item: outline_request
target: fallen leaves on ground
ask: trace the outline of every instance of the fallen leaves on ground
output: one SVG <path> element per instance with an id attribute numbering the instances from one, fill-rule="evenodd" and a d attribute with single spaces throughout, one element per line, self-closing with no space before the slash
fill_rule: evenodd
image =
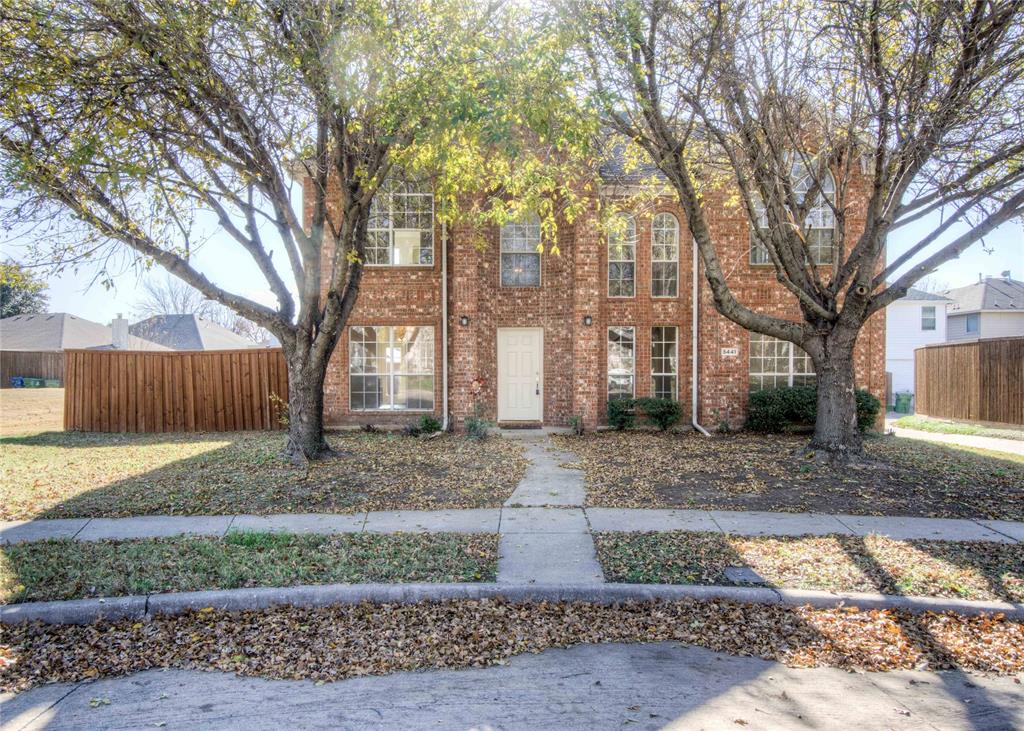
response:
<path id="1" fill-rule="evenodd" d="M 520 444 L 495 437 L 481 441 L 450 435 L 425 440 L 396 433 L 347 432 L 328 436 L 337 455 L 302 470 L 280 458 L 285 438 L 280 431 L 214 434 L 93 434 L 54 432 L 0 440 L 0 519 L 107 517 L 162 514 L 175 515 L 306 512 L 500 507 L 517 485 L 528 466 Z"/>
<path id="2" fill-rule="evenodd" d="M 691 433 L 628 432 L 596 432 L 582 436 L 553 436 L 558 447 L 576 454 L 585 473 L 588 505 L 605 507 L 749 510 L 1024 520 L 1024 458 L 892 437 L 866 438 L 867 463 L 837 468 L 802 458 L 797 452 L 807 443 L 807 437 L 745 433 L 707 437 Z"/>
<path id="3" fill-rule="evenodd" d="M 899 540 L 877 535 L 864 537 L 840 535 L 812 536 L 769 536 L 747 537 L 704 532 L 675 531 L 635 533 L 611 532 L 595 534 L 595 543 L 603 570 L 609 581 L 631 583 L 729 584 L 723 571 L 730 566 L 749 566 L 770 584 L 780 587 L 845 592 L 879 592 L 887 594 L 918 595 L 980 600 L 1024 601 L 1024 544 L 971 541 Z"/>
<path id="4" fill-rule="evenodd" d="M 179 591 L 336 583 L 449 582 L 494 581 L 497 567 L 497 536 L 492 534 L 417 533 L 320 535 L 255 532 L 230 532 L 225 538 L 183 537 L 88 542 L 69 539 L 21 543 L 0 549 L 0 603 L 60 600 Z"/>
<path id="5" fill-rule="evenodd" d="M 1024 625 L 998 616 L 971 617 L 930 613 L 919 615 L 887 610 L 823 609 L 697 601 L 629 603 L 611 606 L 582 603 L 517 604 L 485 600 L 403 605 L 349 605 L 314 608 L 288 608 L 232 613 L 216 611 L 82 626 L 29 624 L 5 627 L 0 664 L 0 689 L 17 690 L 39 683 L 69 681 L 133 673 L 152 668 L 213 669 L 260 677 L 332 681 L 350 677 L 417 669 L 479 667 L 503 662 L 514 655 L 583 643 L 675 641 L 738 655 L 763 657 L 802 667 L 832 666 L 854 670 L 935 669 L 957 668 L 1010 674 L 1024 670 Z"/>

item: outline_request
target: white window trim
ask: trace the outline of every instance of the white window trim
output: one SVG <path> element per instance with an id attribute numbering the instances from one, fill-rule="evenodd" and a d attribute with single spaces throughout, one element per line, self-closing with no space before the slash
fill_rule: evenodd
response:
<path id="1" fill-rule="evenodd" d="M 630 372 L 631 384 L 630 398 L 636 398 L 636 370 L 637 346 L 636 327 L 631 325 L 623 325 L 621 326 L 608 326 L 606 329 L 606 356 L 605 360 L 606 370 L 606 387 L 605 391 L 606 401 L 610 401 L 610 390 L 612 371 L 610 367 L 610 359 L 608 351 L 610 347 L 610 334 L 612 330 L 630 330 L 632 333 L 632 367 Z"/>
<path id="2" fill-rule="evenodd" d="M 633 233 L 631 246 L 633 250 L 633 260 L 612 259 L 612 239 L 610 233 L 607 238 L 607 250 L 608 254 L 607 259 L 608 263 L 606 280 L 607 288 L 607 297 L 610 299 L 635 299 L 636 295 L 637 265 L 638 225 L 635 217 L 627 214 L 624 217 L 633 221 Z M 633 294 L 629 295 L 612 295 L 610 291 L 612 281 L 610 277 L 611 263 L 633 263 L 633 271 L 632 284 Z"/>
<path id="3" fill-rule="evenodd" d="M 510 289 L 538 289 L 542 287 L 543 283 L 543 258 L 540 251 L 529 252 L 521 251 L 510 251 L 506 252 L 503 248 L 504 238 L 504 225 L 499 228 L 499 280 L 498 284 L 499 288 Z M 538 281 L 537 285 L 505 284 L 503 275 L 504 267 L 504 256 L 507 254 L 511 255 L 515 254 L 536 255 L 538 258 Z M 542 233 L 537 245 L 542 241 L 543 235 Z M 516 223 L 516 220 L 509 223 Z"/>
<path id="4" fill-rule="evenodd" d="M 430 374 L 432 381 L 432 388 L 431 395 L 433 406 L 429 408 L 394 408 L 393 406 L 373 408 L 357 408 L 352 405 L 352 395 L 351 380 L 352 376 L 372 376 L 376 375 L 387 379 L 391 379 L 397 376 L 425 376 L 425 373 L 408 373 L 404 372 L 381 374 L 365 373 L 353 374 L 351 370 L 352 365 L 351 350 L 351 327 L 358 327 L 379 329 L 386 328 L 389 332 L 388 348 L 394 348 L 393 328 L 402 327 L 429 328 L 433 331 L 434 325 L 355 325 L 349 326 L 348 339 L 348 380 L 347 387 L 350 413 L 387 413 L 392 414 L 415 413 L 434 413 L 436 409 L 436 342 L 432 341 L 433 349 L 431 354 L 432 366 Z M 432 336 L 436 336 L 436 333 L 432 332 Z M 390 392 L 394 393 L 393 387 Z"/>
<path id="5" fill-rule="evenodd" d="M 749 390 L 760 390 L 764 388 L 763 386 L 756 389 L 750 388 L 751 384 L 751 378 L 755 376 L 762 377 L 770 377 L 774 378 L 787 377 L 787 387 L 794 387 L 794 377 L 798 375 L 801 377 L 810 376 L 816 377 L 816 371 L 803 372 L 798 374 L 795 372 L 796 350 L 799 346 L 789 341 L 773 338 L 773 340 L 784 343 L 788 345 L 788 373 L 778 372 L 760 371 L 755 373 L 751 370 L 752 350 L 750 346 L 752 341 L 752 336 L 756 335 L 759 337 L 772 337 L 751 332 L 751 337 L 748 337 L 748 367 L 747 378 Z M 812 367 L 814 362 L 809 361 Z"/>
<path id="6" fill-rule="evenodd" d="M 655 396 L 654 377 L 660 377 L 671 376 L 675 382 L 671 399 L 675 401 L 679 401 L 679 330 L 678 326 L 672 325 L 653 325 L 651 328 L 651 347 L 650 351 L 651 367 L 651 395 L 655 398 L 661 398 Z M 654 329 L 659 327 L 665 329 L 671 328 L 675 333 L 674 342 L 674 354 L 673 361 L 675 364 L 675 372 L 671 373 L 654 372 L 654 360 L 653 349 L 655 341 L 654 338 Z"/>
<path id="7" fill-rule="evenodd" d="M 934 332 L 937 328 L 937 307 L 933 306 L 921 306 L 921 330 L 925 332 Z M 925 328 L 925 323 L 929 318 L 932 326 L 929 328 Z M 931 315 L 928 319 L 925 314 L 926 310 L 931 310 Z"/>
<path id="8" fill-rule="evenodd" d="M 965 333 L 971 334 L 976 333 L 980 333 L 980 313 L 971 313 L 966 315 L 965 316 L 964 325 L 964 329 Z M 976 317 L 977 327 L 972 330 L 969 326 L 972 317 Z"/>
<path id="9" fill-rule="evenodd" d="M 680 285 L 680 226 L 678 218 L 672 213 L 667 211 L 660 211 L 652 218 L 651 227 L 651 295 L 652 299 L 676 299 L 679 297 Z M 658 217 L 663 215 L 668 216 L 675 222 L 675 258 L 666 260 L 655 260 L 653 254 L 655 242 L 655 228 L 654 223 Z M 668 295 L 654 295 L 654 263 L 674 263 L 676 268 L 676 274 L 675 283 L 676 289 L 674 294 Z"/>
<path id="10" fill-rule="evenodd" d="M 436 238 L 434 229 L 435 217 L 434 193 L 402 193 L 401 195 L 408 197 L 430 197 L 431 239 L 431 262 L 427 264 L 400 264 L 388 263 L 384 264 L 368 262 L 364 265 L 368 268 L 384 269 L 393 268 L 408 268 L 427 269 L 435 267 L 436 255 Z M 390 188 L 387 192 L 389 214 L 388 218 L 389 224 L 387 228 L 368 228 L 366 233 L 380 232 L 384 231 L 388 232 L 389 248 L 389 257 L 393 262 L 395 242 L 395 231 L 408 230 L 424 231 L 427 229 L 415 229 L 395 228 L 394 223 L 394 195 Z"/>

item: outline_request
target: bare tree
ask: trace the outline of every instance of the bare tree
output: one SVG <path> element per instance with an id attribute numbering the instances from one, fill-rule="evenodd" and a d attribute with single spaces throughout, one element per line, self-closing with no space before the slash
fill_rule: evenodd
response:
<path id="1" fill-rule="evenodd" d="M 668 0 L 568 0 L 560 7 L 578 35 L 580 64 L 605 124 L 643 150 L 667 179 L 684 208 L 718 312 L 747 329 L 796 343 L 809 353 L 817 372 L 819 410 L 811 447 L 818 456 L 840 461 L 861 451 L 854 395 L 854 344 L 867 319 L 906 292 L 911 285 L 980 240 L 998 226 L 1024 213 L 1024 4 L 1019 0 L 940 1 L 836 0 L 809 5 L 770 0 L 735 2 Z M 729 287 L 710 222 L 711 209 L 732 197 L 751 221 L 753 255 L 773 266 L 775 277 L 799 306 L 803 321 L 791 321 L 760 312 L 740 301 Z M 886 263 L 886 237 L 913 222 L 932 222 L 929 232 L 900 256 Z"/>
<path id="2" fill-rule="evenodd" d="M 165 274 L 162 278 L 149 277 L 142 284 L 142 297 L 135 303 L 134 314 L 140 319 L 163 315 L 192 314 L 219 325 L 255 343 L 264 343 L 270 339 L 269 331 L 217 302 L 208 298 L 200 291 L 178 279 Z"/>

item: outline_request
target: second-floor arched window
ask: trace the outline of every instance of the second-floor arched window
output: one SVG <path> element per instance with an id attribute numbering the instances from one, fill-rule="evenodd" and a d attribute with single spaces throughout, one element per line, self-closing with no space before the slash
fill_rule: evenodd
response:
<path id="1" fill-rule="evenodd" d="M 678 293 L 679 263 L 679 223 L 672 213 L 660 213 L 654 216 L 652 223 L 651 293 L 652 297 L 676 297 Z"/>
<path id="2" fill-rule="evenodd" d="M 811 258 L 815 265 L 832 264 L 834 259 L 834 241 L 835 219 L 832 203 L 835 195 L 835 180 L 827 170 L 820 183 L 814 204 L 809 210 L 804 221 L 804 233 Z M 814 186 L 814 180 L 803 163 L 797 161 L 792 168 L 791 177 L 797 202 L 801 204 Z M 756 234 L 752 231 L 751 264 L 771 264 L 767 248 L 757 238 Z M 754 204 L 758 228 L 768 229 L 768 221 L 765 207 L 759 200 L 755 200 Z"/>

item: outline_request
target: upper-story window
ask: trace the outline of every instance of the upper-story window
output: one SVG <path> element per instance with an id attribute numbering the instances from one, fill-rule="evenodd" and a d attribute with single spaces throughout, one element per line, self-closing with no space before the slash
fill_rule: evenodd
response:
<path id="1" fill-rule="evenodd" d="M 378 191 L 371 204 L 368 226 L 368 238 L 366 250 L 366 263 L 371 266 L 432 266 L 434 253 L 433 238 L 434 215 L 433 206 L 433 195 L 428 189 L 415 183 L 388 180 Z"/>
<path id="2" fill-rule="evenodd" d="M 678 293 L 679 259 L 679 225 L 675 216 L 669 213 L 659 213 L 652 220 L 652 275 L 651 293 L 653 297 L 676 297 Z"/>
<path id="3" fill-rule="evenodd" d="M 831 174 L 826 171 L 818 189 L 815 204 L 808 212 L 805 221 L 804 233 L 812 261 L 817 265 L 832 264 L 834 259 L 834 241 L 835 219 L 833 208 L 830 202 L 834 201 L 835 189 L 835 182 Z M 808 173 L 806 166 L 800 161 L 793 165 L 791 176 L 797 201 L 802 204 L 806 196 L 814 186 L 814 177 Z M 752 264 L 770 264 L 771 260 L 767 249 L 757 238 L 756 234 L 751 232 L 751 241 L 750 260 Z M 768 221 L 765 207 L 760 200 L 755 200 L 754 204 L 758 228 L 763 230 L 768 228 Z"/>
<path id="4" fill-rule="evenodd" d="M 502 226 L 500 233 L 500 254 L 501 286 L 506 287 L 538 287 L 541 283 L 541 260 L 540 247 L 541 243 L 540 220 L 535 213 L 522 220 L 509 222 Z"/>
<path id="5" fill-rule="evenodd" d="M 921 329 L 924 331 L 934 331 L 936 328 L 936 306 L 922 306 L 921 313 Z"/>
<path id="6" fill-rule="evenodd" d="M 631 216 L 622 216 L 608 236 L 608 297 L 633 297 L 635 293 L 636 235 L 636 220 Z"/>

